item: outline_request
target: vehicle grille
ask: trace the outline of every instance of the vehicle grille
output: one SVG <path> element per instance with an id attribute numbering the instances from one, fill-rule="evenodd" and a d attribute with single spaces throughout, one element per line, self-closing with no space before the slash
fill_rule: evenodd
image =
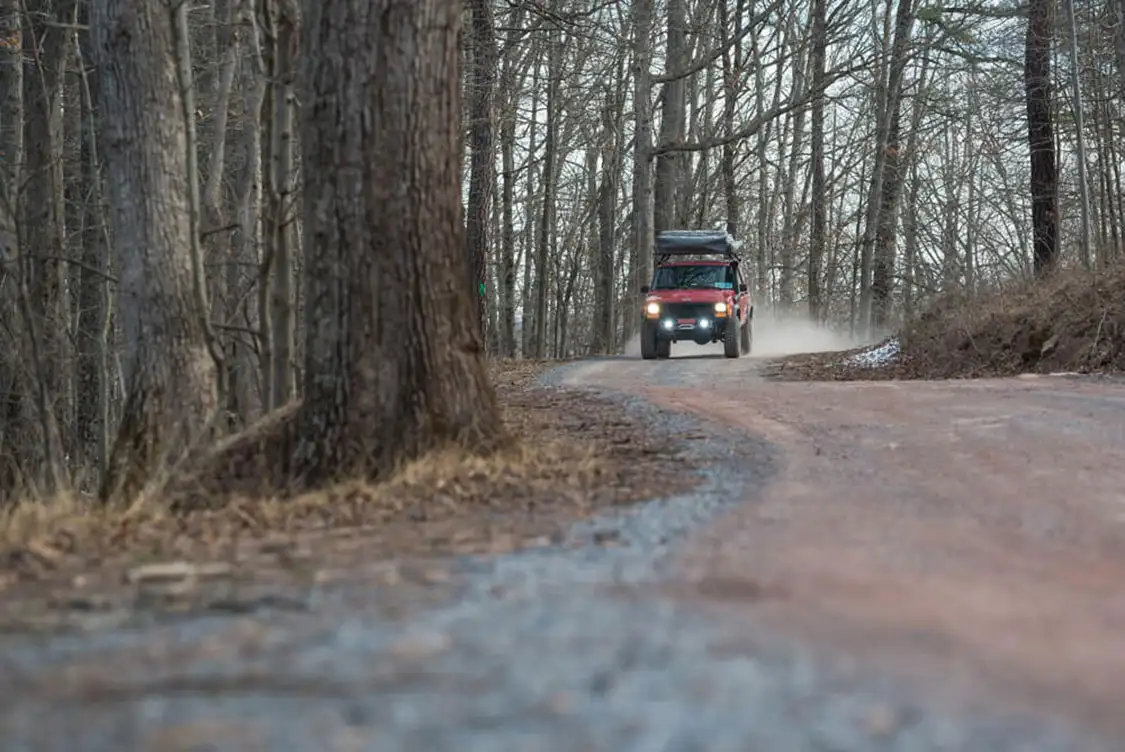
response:
<path id="1" fill-rule="evenodd" d="M 687 319 L 714 318 L 714 305 L 707 303 L 672 303 L 663 306 L 662 317 L 668 317 L 678 319 Z"/>

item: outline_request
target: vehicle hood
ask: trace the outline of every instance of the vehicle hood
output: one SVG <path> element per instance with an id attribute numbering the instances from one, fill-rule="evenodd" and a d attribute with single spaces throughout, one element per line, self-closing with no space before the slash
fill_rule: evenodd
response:
<path id="1" fill-rule="evenodd" d="M 664 303 L 713 303 L 727 300 L 733 295 L 733 290 L 723 290 L 711 288 L 701 288 L 699 289 L 671 290 L 662 290 L 650 291 L 647 295 L 646 300 Z"/>

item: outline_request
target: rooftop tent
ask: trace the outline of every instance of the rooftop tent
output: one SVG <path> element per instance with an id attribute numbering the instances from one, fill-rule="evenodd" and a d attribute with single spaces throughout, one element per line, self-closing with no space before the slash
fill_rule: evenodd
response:
<path id="1" fill-rule="evenodd" d="M 686 255 L 714 255 L 735 256 L 741 244 L 725 231 L 719 230 L 666 230 L 655 235 L 655 251 L 657 256 Z"/>

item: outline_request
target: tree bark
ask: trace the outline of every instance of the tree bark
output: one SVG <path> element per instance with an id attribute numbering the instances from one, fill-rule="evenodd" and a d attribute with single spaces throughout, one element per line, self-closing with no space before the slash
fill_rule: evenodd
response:
<path id="1" fill-rule="evenodd" d="M 481 330 L 485 330 L 486 279 L 486 261 L 489 249 L 489 227 L 495 167 L 495 152 L 493 140 L 493 93 L 498 54 L 490 0 L 468 0 L 471 17 L 470 49 L 471 53 L 469 124 L 470 173 L 466 229 L 467 253 L 470 268 L 471 286 Z"/>
<path id="2" fill-rule="evenodd" d="M 891 312 L 898 222 L 898 210 L 901 193 L 902 180 L 901 169 L 902 165 L 900 137 L 901 131 L 901 96 L 897 96 L 893 105 L 884 161 L 884 172 L 879 200 L 878 225 L 875 230 L 871 295 L 871 328 L 879 335 L 888 324 Z"/>
<path id="3" fill-rule="evenodd" d="M 737 0 L 732 15 L 726 3 L 720 3 L 718 24 L 722 48 L 723 98 L 722 131 L 724 135 L 729 135 L 735 131 L 735 117 L 742 77 L 742 49 L 740 36 L 745 0 Z M 720 163 L 723 187 L 725 223 L 726 232 L 735 238 L 738 234 L 741 203 L 737 188 L 735 165 L 737 145 L 735 141 L 723 141 Z M 755 276 L 760 275 L 762 270 L 755 270 Z"/>
<path id="4" fill-rule="evenodd" d="M 1120 98 L 1125 102 L 1125 0 L 1118 0 L 1114 3 L 1115 11 L 1115 53 L 1117 68 L 1119 92 Z"/>
<path id="5" fill-rule="evenodd" d="M 521 355 L 525 358 L 532 358 L 535 327 L 534 297 L 532 287 L 532 255 L 535 242 L 535 232 L 538 225 L 534 218 L 538 216 L 538 190 L 546 183 L 537 176 L 542 173 L 541 162 L 537 155 L 541 106 L 541 52 L 537 52 L 533 66 L 530 122 L 528 126 L 528 167 L 526 174 L 524 203 L 525 217 L 522 239 L 522 249 L 523 265 L 521 299 Z"/>
<path id="6" fill-rule="evenodd" d="M 0 276 L 0 325 L 5 332 L 17 330 L 16 288 L 21 274 L 19 257 L 21 253 L 18 209 L 21 165 L 23 160 L 23 103 L 22 26 L 19 0 L 0 0 L 0 32 L 3 42 L 0 46 Z M 0 350 L 0 495 L 0 504 L 15 487 L 21 473 L 36 462 L 33 452 L 28 452 L 29 440 L 33 434 L 28 401 L 28 383 L 25 365 L 18 346 Z"/>
<path id="7" fill-rule="evenodd" d="M 108 201 L 120 275 L 117 299 L 123 336 L 122 370 L 127 395 L 108 470 L 99 494 L 102 501 L 131 500 L 151 482 L 161 480 L 162 471 L 182 458 L 209 429 L 216 404 L 214 362 L 208 351 L 200 314 L 194 302 L 186 160 L 186 136 L 173 52 L 173 15 L 165 3 L 136 3 L 129 0 L 94 0 L 90 6 L 94 57 L 98 68 Z"/>
<path id="8" fill-rule="evenodd" d="M 47 391 L 49 415 L 42 417 L 50 435 L 43 440 L 61 442 L 57 429 L 70 427 L 71 408 L 64 366 L 71 354 L 67 335 L 70 304 L 68 292 L 67 237 L 65 221 L 63 83 L 73 35 L 65 25 L 73 23 L 76 4 L 67 0 L 37 0 L 26 5 L 27 31 L 23 36 L 24 60 L 24 160 L 21 178 L 24 188 L 21 194 L 23 272 L 30 295 L 31 310 L 40 339 L 37 345 L 42 354 L 41 371 L 34 375 Z"/>
<path id="9" fill-rule="evenodd" d="M 862 333 L 867 334 L 872 322 L 872 306 L 874 297 L 873 276 L 877 235 L 883 219 L 881 215 L 888 194 L 884 191 L 887 169 L 887 157 L 897 152 L 891 152 L 891 137 L 898 134 L 891 131 L 898 123 L 904 71 L 907 64 L 907 55 L 914 19 L 913 0 L 898 0 L 895 16 L 893 41 L 885 74 L 880 71 L 880 83 L 876 94 L 877 106 L 876 151 L 861 249 L 859 326 Z M 894 189 L 897 196 L 897 184 Z"/>
<path id="10" fill-rule="evenodd" d="M 789 162 L 785 174 L 785 183 L 782 200 L 782 213 L 783 225 L 780 244 L 778 286 L 778 310 L 790 315 L 794 299 L 794 283 L 796 275 L 796 261 L 798 240 L 801 235 L 797 217 L 799 202 L 795 201 L 797 184 L 801 172 L 800 165 L 804 144 L 806 107 L 800 106 L 792 114 L 792 139 L 789 149 Z M 793 97 L 804 97 L 807 87 L 805 45 L 801 45 L 801 49 L 795 56 L 793 67 Z"/>
<path id="11" fill-rule="evenodd" d="M 1051 109 L 1051 55 L 1054 8 L 1054 0 L 1030 0 L 1026 39 L 1024 76 L 1030 161 L 1030 191 L 1032 207 L 1033 245 L 1033 268 L 1037 275 L 1047 274 L 1055 267 L 1058 254 L 1058 218 L 1057 167 Z"/>
<path id="12" fill-rule="evenodd" d="M 272 65 L 272 113 L 269 148 L 270 154 L 268 216 L 269 272 L 262 280 L 268 290 L 272 373 L 269 380 L 271 387 L 270 406 L 276 410 L 295 397 L 294 352 L 295 327 L 293 282 L 294 276 L 292 207 L 293 199 L 293 124 L 296 94 L 294 88 L 298 44 L 299 11 L 295 0 L 271 0 L 268 4 L 270 22 L 274 38 L 270 58 Z"/>
<path id="13" fill-rule="evenodd" d="M 305 49 L 315 51 L 305 68 L 307 100 L 301 111 L 306 236 L 308 322 L 303 402 L 297 415 L 293 475 L 305 484 L 318 484 L 344 477 L 380 477 L 401 462 L 443 445 L 458 444 L 487 451 L 505 436 L 495 397 L 487 378 L 465 257 L 460 188 L 460 100 L 458 39 L 461 29 L 460 3 L 455 0 L 310 0 L 306 6 Z"/>
<path id="14" fill-rule="evenodd" d="M 500 96 L 504 105 L 500 121 L 500 144 L 502 165 L 501 186 L 502 191 L 500 253 L 498 279 L 500 308 L 499 323 L 500 355 L 506 358 L 514 358 L 517 350 L 515 332 L 516 288 L 515 283 L 517 274 L 515 224 L 514 212 L 516 173 L 515 161 L 516 133 L 520 95 L 517 85 L 516 67 L 518 34 L 521 29 L 523 19 L 522 6 L 515 8 L 508 23 L 509 29 L 505 40 L 500 79 Z"/>
<path id="15" fill-rule="evenodd" d="M 96 468 L 98 484 L 105 476 L 109 455 L 108 376 L 109 290 L 107 275 L 109 268 L 109 239 L 105 224 L 105 205 L 102 178 L 103 161 L 98 146 L 98 77 L 85 72 L 86 61 L 92 59 L 89 34 L 80 37 L 82 47 L 79 54 L 81 94 L 81 177 L 89 195 L 83 207 L 82 250 L 83 267 L 79 292 L 79 311 L 76 343 L 78 356 L 77 363 L 76 431 L 84 461 Z M 88 24 L 88 14 L 84 13 L 81 21 Z"/>
<path id="16" fill-rule="evenodd" d="M 246 269 L 253 269 L 260 284 L 262 278 L 257 269 L 261 263 L 262 145 L 262 114 L 268 83 L 263 65 L 260 31 L 252 21 L 253 14 L 248 4 L 242 7 L 239 22 L 242 50 L 239 74 L 243 114 L 238 141 L 242 152 L 241 169 L 235 180 L 234 216 L 237 227 L 232 234 L 225 283 L 227 291 L 224 312 L 227 321 L 238 323 L 256 333 L 258 355 L 257 372 L 263 377 L 256 405 L 252 403 L 250 386 L 254 381 L 254 348 L 251 341 L 238 337 L 229 338 L 225 354 L 227 403 L 225 407 L 229 429 L 234 430 L 248 422 L 253 414 L 266 411 L 269 405 L 269 379 L 265 377 L 272 372 L 268 317 L 263 317 L 262 297 L 250 304 Z"/>
<path id="17" fill-rule="evenodd" d="M 623 93 L 619 82 L 616 89 L 607 85 L 602 113 L 601 134 L 601 169 L 600 182 L 597 187 L 598 215 L 597 249 L 595 255 L 593 332 L 591 351 L 595 354 L 609 354 L 615 350 L 614 259 L 617 212 L 618 179 L 621 167 L 620 154 L 621 117 L 623 110 Z M 618 74 L 623 73 L 618 62 Z M 618 82 L 623 78 L 619 75 Z"/>
<path id="18" fill-rule="evenodd" d="M 676 219 L 675 215 L 676 197 L 682 181 L 684 156 L 676 152 L 662 152 L 656 159 L 653 198 L 653 230 L 658 232 L 675 228 Z M 664 83 L 661 92 L 661 114 L 659 143 L 662 148 L 674 147 L 683 141 L 685 126 L 685 82 L 683 77 L 676 77 Z M 670 74 L 685 68 L 686 24 L 686 0 L 668 0 L 666 9 L 667 19 L 666 69 Z"/>
<path id="19" fill-rule="evenodd" d="M 652 273 L 654 235 L 653 228 L 653 191 L 651 158 L 652 150 L 652 122 L 651 85 L 653 0 L 632 0 L 634 106 L 633 215 L 633 242 L 630 267 L 633 275 L 633 285 L 625 298 L 630 301 L 624 312 L 624 335 L 627 341 L 636 332 L 640 321 L 641 306 L 638 296 L 640 287 L 649 284 Z"/>
<path id="20" fill-rule="evenodd" d="M 535 358 L 540 359 L 547 357 L 548 311 L 548 297 L 550 280 L 548 269 L 556 209 L 559 114 L 561 106 L 561 88 L 563 45 L 561 29 L 554 25 L 549 31 L 548 48 L 547 84 L 543 167 L 542 171 L 543 199 L 538 218 L 538 236 L 536 241 L 534 298 L 535 302 L 533 352 Z"/>
<path id="21" fill-rule="evenodd" d="M 812 13 L 812 86 L 815 93 L 811 109 L 810 137 L 812 182 L 812 195 L 811 199 L 812 221 L 807 269 L 807 316 L 812 323 L 821 322 L 823 305 L 821 287 L 821 275 L 827 240 L 827 204 L 829 200 L 825 170 L 825 146 L 824 139 L 826 62 L 827 42 L 826 11 L 827 0 L 813 0 Z"/>
<path id="22" fill-rule="evenodd" d="M 1092 243 L 1090 187 L 1085 128 L 1085 115 L 1080 78 L 1081 74 L 1078 45 L 1078 33 L 1073 0 L 1063 0 L 1067 18 L 1071 97 L 1075 122 L 1076 158 L 1078 165 L 1078 180 L 1080 211 L 1080 223 L 1079 250 L 1080 260 L 1086 270 L 1092 269 Z"/>

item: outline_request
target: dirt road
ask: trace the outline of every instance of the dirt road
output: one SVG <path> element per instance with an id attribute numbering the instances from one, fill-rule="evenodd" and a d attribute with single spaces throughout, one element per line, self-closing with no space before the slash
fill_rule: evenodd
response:
<path id="1" fill-rule="evenodd" d="M 628 390 L 664 407 L 687 411 L 747 432 L 779 449 L 780 472 L 753 498 L 697 536 L 680 558 L 681 592 L 705 594 L 748 609 L 745 617 L 772 624 L 974 702 L 1003 700 L 1070 716 L 1125 741 L 1125 513 L 1125 384 L 1073 377 L 1048 377 L 946 382 L 773 383 L 760 380 L 754 360 L 729 361 L 710 355 L 653 364 L 634 361 L 591 363 L 569 374 L 569 381 Z"/>
<path id="2" fill-rule="evenodd" d="M 349 582 L 282 594 L 244 613 L 143 617 L 71 637 L 0 636 L 0 736 L 5 748 L 45 750 L 573 750 L 711 751 L 839 750 L 1125 750 L 1125 730 L 1110 711 L 1125 706 L 1125 445 L 1125 388 L 1062 378 L 945 384 L 778 384 L 763 381 L 753 360 L 719 357 L 650 362 L 618 358 L 575 364 L 552 372 L 554 383 L 616 393 L 639 418 L 684 438 L 684 460 L 702 466 L 703 484 L 689 493 L 578 525 L 567 540 L 516 554 L 462 558 L 357 570 Z"/>

